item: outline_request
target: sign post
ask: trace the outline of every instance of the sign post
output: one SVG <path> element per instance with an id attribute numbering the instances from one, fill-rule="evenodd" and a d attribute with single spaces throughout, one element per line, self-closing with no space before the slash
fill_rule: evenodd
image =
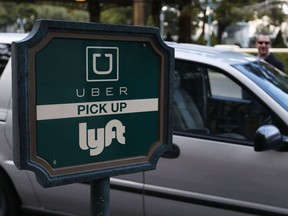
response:
<path id="1" fill-rule="evenodd" d="M 95 216 L 102 215 L 106 216 L 110 215 L 109 209 L 110 193 L 109 195 L 110 185 L 110 179 L 108 178 L 104 178 L 106 179 L 101 179 L 95 180 L 91 182 L 90 196 L 90 200 L 91 216 Z"/>
<path id="2" fill-rule="evenodd" d="M 41 186 L 48 187 L 84 181 L 106 180 L 113 176 L 155 169 L 157 161 L 163 152 L 170 148 L 172 137 L 171 114 L 170 115 L 172 72 L 174 65 L 174 54 L 173 49 L 167 46 L 161 38 L 157 28 L 110 25 L 87 23 L 44 20 L 38 20 L 34 25 L 32 32 L 22 41 L 12 43 L 13 116 L 14 150 L 14 161 L 17 167 L 35 172 Z"/>

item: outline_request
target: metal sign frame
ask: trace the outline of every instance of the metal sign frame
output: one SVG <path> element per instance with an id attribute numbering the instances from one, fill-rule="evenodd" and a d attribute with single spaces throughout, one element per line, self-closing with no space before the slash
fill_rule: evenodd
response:
<path id="1" fill-rule="evenodd" d="M 30 170 L 36 173 L 38 181 L 42 186 L 47 187 L 77 182 L 88 181 L 119 175 L 155 169 L 158 160 L 162 153 L 170 148 L 172 141 L 172 124 L 170 109 L 171 105 L 172 89 L 170 87 L 173 80 L 174 58 L 174 51 L 164 43 L 160 36 L 158 28 L 115 25 L 109 25 L 90 23 L 71 22 L 46 20 L 38 20 L 35 23 L 31 33 L 21 41 L 12 43 L 12 62 L 13 126 L 14 148 L 14 161 L 16 166 L 20 169 Z M 149 153 L 145 155 L 98 162 L 78 164 L 64 167 L 53 167 L 43 157 L 39 156 L 39 144 L 37 140 L 37 120 L 39 113 L 36 100 L 37 96 L 36 78 L 37 74 L 36 63 L 40 64 L 35 59 L 36 54 L 49 45 L 55 38 L 66 40 L 72 39 L 83 40 L 101 40 L 117 42 L 142 42 L 149 45 L 157 54 L 161 60 L 161 64 L 159 72 L 160 81 L 159 84 L 159 100 L 157 105 L 158 109 L 159 138 L 156 142 L 152 144 Z M 97 71 L 103 73 L 106 71 Z"/>

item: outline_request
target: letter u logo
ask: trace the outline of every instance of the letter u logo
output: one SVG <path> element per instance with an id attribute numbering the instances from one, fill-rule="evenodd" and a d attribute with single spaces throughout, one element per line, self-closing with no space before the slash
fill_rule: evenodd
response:
<path id="1" fill-rule="evenodd" d="M 86 81 L 89 82 L 93 82 L 114 81 L 118 81 L 119 79 L 119 48 L 117 47 L 105 47 L 91 46 L 87 46 L 86 49 Z"/>
<path id="2" fill-rule="evenodd" d="M 95 74 L 102 75 L 106 75 L 111 73 L 113 68 L 112 59 L 113 61 L 112 56 L 112 54 L 104 54 L 105 57 L 109 58 L 109 66 L 108 70 L 103 70 L 101 71 L 97 69 L 97 58 L 102 56 L 100 55 L 102 54 L 96 53 L 94 53 L 93 56 L 93 70 Z"/>

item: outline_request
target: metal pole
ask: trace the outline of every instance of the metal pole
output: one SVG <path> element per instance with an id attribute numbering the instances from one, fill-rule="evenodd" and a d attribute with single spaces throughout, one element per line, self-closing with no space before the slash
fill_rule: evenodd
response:
<path id="1" fill-rule="evenodd" d="M 90 191 L 90 202 L 91 216 L 109 216 L 110 214 L 109 210 L 110 190 L 110 179 L 109 177 L 107 178 L 99 179 L 91 182 Z"/>
<path id="2" fill-rule="evenodd" d="M 210 39 L 211 35 L 210 36 L 211 31 L 210 33 L 211 29 L 210 30 L 211 26 L 211 21 L 212 11 L 212 7 L 211 0 L 208 0 L 208 8 L 209 12 L 208 17 L 208 30 L 207 45 L 210 46 L 211 46 L 211 41 Z"/>

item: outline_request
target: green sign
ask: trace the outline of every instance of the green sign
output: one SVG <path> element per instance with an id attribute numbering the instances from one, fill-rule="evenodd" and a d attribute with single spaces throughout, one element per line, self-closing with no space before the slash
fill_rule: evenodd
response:
<path id="1" fill-rule="evenodd" d="M 171 141 L 171 129 L 169 108 L 171 95 L 169 85 L 171 81 L 171 72 L 173 64 L 173 50 L 164 44 L 159 35 L 158 30 L 154 28 L 103 25 L 87 23 L 77 23 L 41 20 L 36 23 L 32 32 L 25 40 L 13 44 L 15 58 L 13 63 L 14 87 L 14 96 L 17 100 L 13 110 L 16 121 L 14 126 L 15 134 L 20 139 L 14 144 L 19 147 L 15 150 L 15 163 L 21 169 L 28 169 L 37 173 L 41 184 L 45 186 L 49 186 L 110 176 L 133 172 L 138 172 L 155 168 L 158 158 L 168 148 Z M 24 77 L 25 83 L 19 82 Z"/>

